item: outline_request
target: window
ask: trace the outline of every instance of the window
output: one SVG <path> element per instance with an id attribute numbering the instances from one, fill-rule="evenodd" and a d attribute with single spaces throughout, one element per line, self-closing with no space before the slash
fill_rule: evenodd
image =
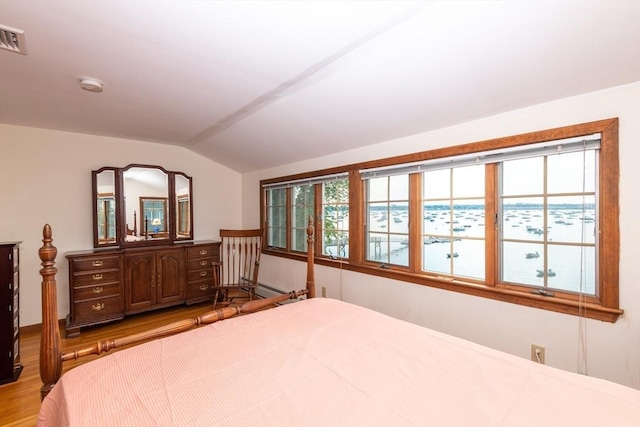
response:
<path id="1" fill-rule="evenodd" d="M 305 246 L 299 238 L 307 224 L 299 219 L 314 212 L 316 220 L 316 263 L 523 305 L 577 315 L 581 313 L 595 319 L 614 322 L 622 312 L 618 306 L 618 268 L 619 252 L 618 205 L 618 163 L 617 118 L 378 160 L 342 167 L 339 180 L 326 180 L 327 170 L 262 182 L 267 227 L 274 231 L 277 224 L 291 223 L 288 248 L 273 254 L 301 259 Z M 280 195 L 279 215 L 289 215 L 275 222 L 273 196 L 274 191 L 288 191 L 289 196 Z"/>
<path id="2" fill-rule="evenodd" d="M 409 262 L 408 254 L 409 234 L 408 218 L 409 210 L 409 194 L 408 190 L 409 180 L 407 174 L 368 179 L 367 184 L 367 260 L 379 262 L 385 265 L 392 264 L 404 266 L 408 266 Z"/>
<path id="3" fill-rule="evenodd" d="M 267 190 L 267 245 L 270 247 L 286 249 L 286 211 L 287 207 L 286 198 L 286 188 L 275 188 Z"/>
<path id="4" fill-rule="evenodd" d="M 280 181 L 273 184 L 264 184 L 262 194 L 265 199 L 264 223 L 267 230 L 268 249 L 279 250 L 287 252 L 307 252 L 307 229 L 310 219 L 322 218 L 322 222 L 315 224 L 317 234 L 322 236 L 322 240 L 316 237 L 316 244 L 320 244 L 322 249 L 321 253 L 331 258 L 348 257 L 349 191 L 349 183 L 346 173 L 334 173 L 309 179 L 300 179 Z"/>
<path id="5" fill-rule="evenodd" d="M 560 154 L 510 161 L 502 163 L 502 184 L 500 216 L 502 220 L 500 244 L 501 258 L 501 276 L 503 281 L 556 290 L 596 296 L 596 231 L 598 224 L 595 201 L 596 197 L 595 177 L 597 150 L 586 150 L 582 152 Z"/>
<path id="6" fill-rule="evenodd" d="M 429 171 L 422 174 L 423 205 L 423 236 L 422 267 L 425 272 L 455 276 L 461 276 L 481 280 L 485 279 L 485 187 L 484 183 L 485 169 L 483 165 Z"/>
<path id="7" fill-rule="evenodd" d="M 308 224 L 308 220 L 315 217 L 314 210 L 314 186 L 309 184 L 292 186 L 293 199 L 292 197 L 292 212 L 291 216 L 292 220 L 291 233 L 292 238 L 291 245 L 291 250 L 303 252 L 307 252 L 307 235 L 306 231 Z"/>
<path id="8" fill-rule="evenodd" d="M 322 222 L 321 226 L 322 234 L 322 254 L 334 258 L 348 258 L 349 254 L 349 184 L 347 179 L 339 179 L 322 184 Z"/>

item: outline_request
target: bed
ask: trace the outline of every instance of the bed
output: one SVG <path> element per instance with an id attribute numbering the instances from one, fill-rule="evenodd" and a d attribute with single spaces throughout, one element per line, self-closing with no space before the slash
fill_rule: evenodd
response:
<path id="1" fill-rule="evenodd" d="M 55 327 L 43 319 L 43 348 L 41 355 L 44 397 L 38 419 L 38 426 L 164 425 L 169 426 L 458 426 L 470 425 L 495 426 L 589 425 L 640 426 L 640 391 L 603 380 L 562 371 L 396 319 L 362 307 L 331 299 L 315 297 L 311 225 L 306 288 L 290 295 L 252 301 L 239 308 L 229 307 L 149 333 L 142 343 L 76 367 L 58 379 L 46 373 L 55 371 L 66 360 L 89 353 L 98 353 L 141 337 L 104 341 L 89 348 L 62 353 Z M 43 262 L 43 301 L 55 294 L 55 269 L 50 230 L 45 227 L 41 258 Z M 288 298 L 298 299 L 305 294 L 307 299 L 246 315 L 237 316 Z M 42 306 L 48 315 L 56 307 Z"/>

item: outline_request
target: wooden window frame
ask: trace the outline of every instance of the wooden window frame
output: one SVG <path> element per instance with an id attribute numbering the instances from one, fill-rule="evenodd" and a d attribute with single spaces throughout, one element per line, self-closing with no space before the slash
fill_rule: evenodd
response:
<path id="1" fill-rule="evenodd" d="M 333 173 L 347 172 L 349 176 L 349 220 L 350 246 L 348 259 L 333 260 L 329 258 L 316 255 L 317 264 L 363 273 L 510 303 L 610 322 L 615 322 L 623 312 L 619 305 L 619 166 L 618 117 L 597 121 L 477 142 L 414 153 L 261 181 L 261 223 L 266 225 L 264 185 L 290 180 L 305 179 Z M 427 160 L 519 146 L 601 133 L 601 143 L 598 173 L 598 204 L 599 214 L 598 275 L 596 295 L 583 298 L 575 294 L 554 291 L 553 297 L 531 293 L 531 288 L 498 282 L 498 240 L 495 233 L 487 233 L 485 244 L 486 277 L 484 281 L 464 280 L 434 276 L 421 272 L 420 232 L 420 173 L 410 173 L 410 213 L 409 236 L 410 258 L 408 267 L 388 265 L 381 269 L 380 264 L 366 261 L 364 248 L 366 215 L 365 206 L 365 185 L 358 172 L 362 169 L 384 167 Z M 304 261 L 304 255 L 286 250 L 275 250 L 267 248 L 262 251 L 266 254 Z M 486 186 L 496 188 L 495 163 L 486 167 Z M 485 201 L 489 215 L 497 202 L 497 192 L 486 192 Z"/>

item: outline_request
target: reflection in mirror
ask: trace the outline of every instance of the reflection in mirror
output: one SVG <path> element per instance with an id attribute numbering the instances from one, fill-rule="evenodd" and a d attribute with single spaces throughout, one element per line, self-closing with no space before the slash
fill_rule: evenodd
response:
<path id="1" fill-rule="evenodd" d="M 127 230 L 134 229 L 140 230 L 139 233 L 126 235 L 125 239 L 127 242 L 154 239 L 165 239 L 169 237 L 166 221 L 167 216 L 168 184 L 168 174 L 158 168 L 150 167 L 131 167 L 123 171 L 123 189 L 125 204 L 125 214 Z M 135 213 L 138 208 L 140 213 Z M 139 220 L 139 226 L 135 221 Z"/>
<path id="2" fill-rule="evenodd" d="M 116 212 L 115 189 L 115 170 L 105 170 L 95 174 L 96 196 L 97 205 L 96 210 L 97 215 L 96 220 L 97 245 L 103 245 L 114 244 L 116 241 Z"/>
<path id="3" fill-rule="evenodd" d="M 191 219 L 190 215 L 191 211 L 190 206 L 190 180 L 181 174 L 175 174 L 175 191 L 174 193 L 176 197 L 176 239 L 187 239 L 191 238 Z"/>
<path id="4" fill-rule="evenodd" d="M 168 232 L 166 219 L 167 217 L 167 198 L 155 197 L 140 197 L 140 210 L 142 213 L 144 220 L 144 226 L 143 228 L 145 237 L 158 238 L 168 238 Z"/>

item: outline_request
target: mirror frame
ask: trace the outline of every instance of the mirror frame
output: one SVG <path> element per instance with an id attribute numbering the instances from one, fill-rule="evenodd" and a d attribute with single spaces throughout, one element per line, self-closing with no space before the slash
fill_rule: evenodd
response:
<path id="1" fill-rule="evenodd" d="M 160 166 L 140 164 L 130 164 L 122 168 L 106 166 L 92 172 L 92 190 L 93 234 L 94 248 L 123 247 L 171 244 L 175 242 L 193 240 L 193 185 L 192 178 L 183 172 L 169 171 Z M 142 212 L 137 213 L 136 224 L 127 224 L 125 205 L 125 172 L 132 168 L 145 168 L 159 170 L 167 175 L 167 201 L 165 222 L 168 234 L 167 238 L 149 238 L 144 229 L 144 218 Z M 115 239 L 106 243 L 100 239 L 98 234 L 100 227 L 98 221 L 99 217 L 97 204 L 100 193 L 98 187 L 98 181 L 100 173 L 112 171 L 114 175 L 115 229 Z M 177 194 L 176 181 L 176 175 L 180 180 L 185 179 L 188 183 L 188 220 L 189 228 L 188 233 L 178 233 L 178 196 L 183 196 L 185 191 L 180 191 L 181 194 Z M 138 236 L 145 238 L 135 241 L 127 241 L 127 231 L 128 225 L 132 225 L 134 229 L 138 231 Z M 150 196 L 140 194 L 137 200 L 132 202 L 136 212 L 139 208 L 141 197 Z"/>
<path id="2" fill-rule="evenodd" d="M 172 174 L 173 184 L 170 184 L 174 191 L 173 196 L 169 201 L 169 210 L 175 213 L 175 219 L 172 221 L 175 228 L 173 235 L 176 240 L 193 240 L 193 181 L 191 177 L 181 172 L 176 172 Z M 176 178 L 184 178 L 187 182 L 188 189 L 187 198 L 188 206 L 187 219 L 189 226 L 189 233 L 182 233 L 184 237 L 181 237 L 179 221 L 181 217 L 179 212 L 180 206 L 180 198 L 186 195 L 182 192 L 178 193 L 178 184 Z"/>
<path id="3" fill-rule="evenodd" d="M 92 184 L 93 194 L 92 198 L 93 206 L 92 210 L 93 214 L 93 234 L 94 248 L 116 246 L 119 244 L 118 234 L 119 235 L 120 210 L 121 204 L 118 196 L 120 193 L 120 183 L 118 171 L 118 168 L 110 167 L 104 167 L 92 172 Z M 99 175 L 104 172 L 109 172 L 109 171 L 113 173 L 113 194 L 115 206 L 114 213 L 115 236 L 112 242 L 101 242 L 99 235 L 99 216 L 97 203 L 102 192 L 98 191 L 99 179 Z"/>

